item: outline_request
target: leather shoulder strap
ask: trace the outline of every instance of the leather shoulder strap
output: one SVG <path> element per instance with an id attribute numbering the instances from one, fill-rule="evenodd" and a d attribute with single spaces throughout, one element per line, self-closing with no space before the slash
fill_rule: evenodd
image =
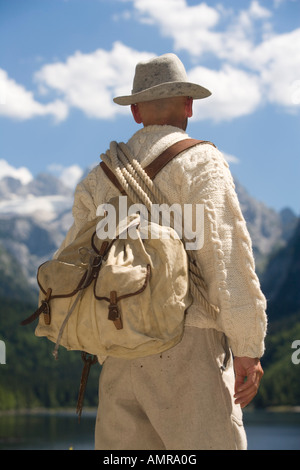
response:
<path id="1" fill-rule="evenodd" d="M 176 156 L 182 152 L 192 147 L 201 143 L 210 143 L 210 142 L 188 138 L 183 140 L 179 141 L 172 145 L 168 148 L 161 154 L 157 157 L 147 166 L 144 169 L 150 178 L 153 179 L 158 174 L 161 169 L 165 166 Z"/>
<path id="2" fill-rule="evenodd" d="M 100 164 L 100 165 L 102 169 L 106 175 L 117 188 L 124 196 L 126 194 L 123 188 L 119 182 L 117 178 L 107 165 L 106 166 L 105 162 L 101 161 Z"/>
<path id="3" fill-rule="evenodd" d="M 145 171 L 151 179 L 154 179 L 161 169 L 165 166 L 176 156 L 182 152 L 196 145 L 206 143 L 210 144 L 214 146 L 215 145 L 208 141 L 206 141 L 188 138 L 177 142 L 169 147 L 162 153 L 157 157 L 148 165 L 144 169 Z M 107 165 L 101 160 L 100 165 L 106 175 L 119 190 L 122 194 L 126 194 L 125 193 L 117 178 Z"/>

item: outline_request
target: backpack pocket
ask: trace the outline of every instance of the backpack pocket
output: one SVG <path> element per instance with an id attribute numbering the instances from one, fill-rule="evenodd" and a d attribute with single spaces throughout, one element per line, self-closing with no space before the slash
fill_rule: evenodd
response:
<path id="1" fill-rule="evenodd" d="M 51 298 L 66 297 L 71 297 L 77 293 L 84 284 L 88 272 L 87 267 L 66 263 L 56 259 L 44 263 L 39 267 L 37 275 L 37 281 L 42 293 L 47 294 L 49 287 L 51 290 Z"/>

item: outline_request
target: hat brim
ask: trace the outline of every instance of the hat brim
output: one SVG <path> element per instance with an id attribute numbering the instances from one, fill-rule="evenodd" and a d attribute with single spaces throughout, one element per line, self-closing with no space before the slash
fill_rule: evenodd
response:
<path id="1" fill-rule="evenodd" d="M 163 83 L 136 93 L 126 96 L 115 97 L 113 100 L 115 103 L 124 106 L 134 104 L 141 102 L 151 101 L 161 99 L 179 96 L 188 96 L 194 99 L 202 99 L 210 96 L 211 92 L 207 89 L 199 85 L 187 82 L 166 82 L 168 83 Z"/>

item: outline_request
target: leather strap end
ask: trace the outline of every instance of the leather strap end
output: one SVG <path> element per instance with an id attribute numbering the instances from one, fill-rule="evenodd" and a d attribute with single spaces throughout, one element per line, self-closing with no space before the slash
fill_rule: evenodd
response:
<path id="1" fill-rule="evenodd" d="M 40 314 L 44 312 L 45 306 L 43 303 L 34 313 L 27 318 L 21 322 L 20 321 L 20 325 L 24 326 L 29 324 L 33 322 L 35 320 L 40 316 Z"/>

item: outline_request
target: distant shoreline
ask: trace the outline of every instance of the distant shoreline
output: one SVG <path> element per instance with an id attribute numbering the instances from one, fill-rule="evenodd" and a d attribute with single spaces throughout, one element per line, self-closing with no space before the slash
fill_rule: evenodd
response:
<path id="1" fill-rule="evenodd" d="M 20 409 L 4 410 L 0 411 L 0 416 L 9 415 L 26 415 L 24 414 L 33 415 L 72 415 L 77 416 L 76 411 L 76 407 L 56 408 L 36 408 Z M 242 413 L 249 414 L 261 411 L 273 413 L 300 413 L 300 406 L 273 406 L 259 409 L 253 408 L 246 408 Z M 96 415 L 97 411 L 97 407 L 87 407 L 83 409 L 82 417 L 87 416 L 92 416 Z"/>
<path id="2" fill-rule="evenodd" d="M 24 414 L 33 415 L 72 415 L 77 416 L 76 411 L 76 406 L 72 407 L 60 408 L 28 408 L 5 410 L 0 410 L 0 416 L 9 415 L 26 415 Z M 92 416 L 97 413 L 97 408 L 85 407 L 84 406 L 82 414 L 82 418 L 85 415 Z"/>

